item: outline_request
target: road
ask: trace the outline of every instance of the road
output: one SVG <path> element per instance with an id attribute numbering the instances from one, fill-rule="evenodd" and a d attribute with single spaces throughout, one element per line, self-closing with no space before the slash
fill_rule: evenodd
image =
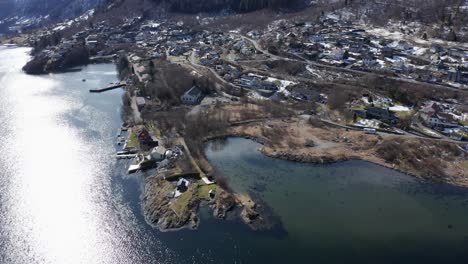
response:
<path id="1" fill-rule="evenodd" d="M 221 82 L 226 85 L 233 86 L 239 88 L 233 84 L 228 82 L 221 77 L 215 70 L 211 68 L 197 63 L 195 55 L 195 51 L 194 49 L 189 57 L 189 62 L 191 66 L 196 67 L 202 68 L 209 71 Z M 300 60 L 282 57 L 272 54 L 266 50 L 265 51 L 257 41 L 250 38 L 242 35 L 237 35 L 246 40 L 251 42 L 256 49 L 264 54 L 270 56 L 269 60 L 285 60 L 292 61 L 305 62 Z M 342 68 L 318 63 L 310 61 L 304 58 L 309 65 L 326 68 L 333 70 L 343 71 L 356 74 L 373 74 L 375 73 L 370 73 L 347 69 Z M 341 127 L 347 129 L 351 129 L 356 130 L 357 128 L 344 125 L 331 121 L 325 105 L 322 105 L 323 109 L 324 109 L 323 114 L 320 120 L 330 125 Z M 433 140 L 456 143 L 459 144 L 463 142 L 453 140 L 448 138 L 444 138 L 440 139 L 430 138 L 409 133 L 406 131 L 404 135 L 399 135 L 397 136 L 412 138 L 419 138 L 429 140 Z M 439 88 L 453 90 L 459 90 L 457 89 L 438 85 L 428 84 Z M 402 81 L 420 83 L 415 81 L 400 78 L 396 78 L 390 77 L 390 78 Z M 389 134 L 395 135 L 397 134 L 389 133 L 382 132 L 380 133 Z"/>
<path id="2" fill-rule="evenodd" d="M 218 74 L 215 70 L 210 67 L 205 66 L 200 64 L 196 62 L 195 51 L 194 49 L 191 53 L 191 54 L 189 57 L 189 62 L 192 67 L 196 67 L 204 69 L 212 73 L 213 76 L 215 76 L 215 78 L 225 85 L 237 88 L 237 89 L 241 89 L 241 87 L 227 81 Z M 228 97 L 232 98 L 234 96 L 228 95 Z M 227 95 L 227 94 L 223 92 L 222 91 L 223 95 Z M 193 69 L 196 70 L 197 72 L 197 69 Z"/>
<path id="3" fill-rule="evenodd" d="M 135 124 L 138 124 L 142 123 L 143 120 L 142 120 L 140 111 L 139 110 L 136 102 L 136 98 L 137 97 L 133 96 L 131 98 L 131 106 L 134 120 Z"/>

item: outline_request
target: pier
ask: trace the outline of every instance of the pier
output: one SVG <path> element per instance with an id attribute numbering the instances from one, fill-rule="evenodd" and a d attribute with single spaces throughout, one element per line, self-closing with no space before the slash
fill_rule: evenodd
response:
<path id="1" fill-rule="evenodd" d="M 92 93 L 99 93 L 115 89 L 119 88 L 124 87 L 127 85 L 126 82 L 122 82 L 122 83 L 113 84 L 109 86 L 96 89 L 90 89 L 89 91 Z"/>

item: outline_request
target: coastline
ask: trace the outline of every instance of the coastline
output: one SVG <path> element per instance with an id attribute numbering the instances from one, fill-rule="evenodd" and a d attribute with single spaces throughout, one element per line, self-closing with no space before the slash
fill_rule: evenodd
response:
<path id="1" fill-rule="evenodd" d="M 257 150 L 264 155 L 271 158 L 293 162 L 314 164 L 323 165 L 355 160 L 359 160 L 368 162 L 397 171 L 404 174 L 429 182 L 439 184 L 448 184 L 460 187 L 468 187 L 468 179 L 463 176 L 463 167 L 459 173 L 445 176 L 435 176 L 422 174 L 421 171 L 415 168 L 400 166 L 394 163 L 389 163 L 371 151 L 357 152 L 350 147 L 341 149 L 335 152 L 333 148 L 318 150 L 314 150 L 313 147 L 308 150 L 300 152 L 295 149 L 282 148 L 277 146 L 272 146 L 268 139 L 247 129 L 243 126 L 240 126 L 224 133 L 217 135 L 210 136 L 205 138 L 205 142 L 212 140 L 233 137 L 239 137 L 253 140 L 263 146 Z M 461 157 L 459 162 L 463 162 L 463 157 Z M 462 153 L 461 155 L 467 155 Z"/>
<path id="2" fill-rule="evenodd" d="M 320 164 L 331 164 L 339 162 L 354 160 L 360 160 L 373 163 L 431 183 L 443 183 L 461 187 L 468 187 L 468 179 L 464 178 L 462 172 L 457 175 L 440 176 L 424 175 L 422 171 L 414 167 L 387 162 L 377 150 L 384 144 L 399 139 L 394 135 L 364 135 L 362 131 L 347 131 L 343 128 L 315 127 L 302 120 L 295 118 L 277 119 L 273 118 L 269 120 L 249 123 L 235 122 L 220 131 L 215 131 L 202 138 L 202 143 L 189 151 L 203 153 L 194 159 L 205 173 L 219 173 L 209 162 L 204 155 L 204 147 L 206 142 L 219 138 L 234 137 L 241 137 L 253 140 L 263 145 L 259 150 L 262 154 L 271 158 L 303 163 Z M 240 194 L 227 191 L 236 198 L 236 205 L 242 209 L 240 218 L 254 230 L 264 230 L 268 225 L 268 219 L 264 219 L 256 210 L 256 203 L 247 195 L 248 199 L 241 200 L 236 197 Z M 294 127 L 286 134 L 286 130 L 279 134 L 290 136 L 283 138 L 286 143 L 278 145 L 271 137 L 276 135 L 264 132 L 260 127 L 269 127 L 274 130 L 275 126 L 280 127 Z M 403 143 L 419 144 L 424 143 L 433 144 L 433 141 L 426 141 L 422 139 L 410 138 L 404 139 Z M 311 138 L 318 142 L 318 146 L 312 147 L 304 147 L 304 142 Z M 311 132 L 301 134 L 293 130 L 299 127 L 315 130 Z M 130 119 L 134 116 L 132 111 L 136 109 L 129 107 L 130 111 L 123 111 L 128 114 L 125 120 Z M 436 146 L 442 150 L 445 146 Z M 132 95 L 131 100 L 135 100 L 135 95 Z M 439 161 L 444 162 L 441 155 Z M 332 133 L 336 138 L 330 138 Z M 369 146 L 362 146 L 370 142 Z M 459 162 L 464 158 L 458 158 Z M 286 142 L 291 140 L 297 142 Z M 414 152 L 416 147 L 412 146 Z M 254 216 L 253 220 L 248 218 Z M 177 225 L 176 229 L 182 227 Z"/>
<path id="3" fill-rule="evenodd" d="M 331 164 L 339 162 L 354 160 L 361 160 L 373 163 L 424 180 L 435 183 L 445 183 L 462 187 L 468 187 L 468 180 L 461 177 L 437 177 L 424 175 L 416 169 L 390 163 L 375 155 L 374 148 L 355 151 L 346 138 L 344 142 L 324 143 L 333 145 L 332 147 L 318 148 L 311 147 L 303 148 L 304 142 L 288 142 L 284 144 L 279 144 L 271 139 L 264 135 L 265 131 L 261 129 L 248 130 L 259 123 L 245 123 L 239 122 L 224 130 L 203 138 L 204 143 L 217 138 L 240 137 L 251 139 L 263 145 L 259 150 L 262 154 L 271 158 L 303 163 L 320 164 Z M 156 174 L 148 178 L 145 183 L 145 190 L 143 194 L 142 205 L 144 217 L 147 223 L 161 231 L 174 231 L 186 228 L 196 229 L 198 225 L 198 210 L 200 203 L 205 201 L 195 198 L 190 201 L 190 205 L 182 217 L 170 213 L 171 209 L 162 200 L 151 205 L 146 205 L 146 201 L 154 195 L 154 190 L 160 189 L 158 185 L 151 184 L 151 180 L 161 177 Z M 226 213 L 237 207 L 242 208 L 239 217 L 254 230 L 264 230 L 270 228 L 268 219 L 264 219 L 257 209 L 257 203 L 247 194 L 240 194 L 230 191 L 228 187 L 222 190 L 230 201 L 218 203 L 218 198 L 214 201 L 207 200 L 213 211 L 214 216 L 221 219 L 225 218 Z M 135 117 L 135 108 L 124 103 L 122 107 L 122 118 L 125 123 L 135 124 L 137 122 L 128 122 Z M 217 173 L 203 155 L 192 159 L 202 167 L 205 173 Z M 286 121 L 273 119 L 259 122 L 267 127 L 276 122 L 282 126 L 300 121 L 292 119 Z M 137 96 L 132 91 L 133 87 L 129 86 L 126 93 L 133 102 Z M 345 129 L 339 128 L 328 128 L 335 133 L 342 133 Z M 166 194 L 156 192 L 157 200 Z M 317 139 L 317 135 L 311 134 L 315 141 L 325 139 Z M 204 153 L 204 149 L 194 149 L 200 153 Z M 288 138 L 284 141 L 295 141 L 295 139 Z M 155 207 L 162 211 L 155 213 Z M 286 133 L 289 137 L 295 137 L 295 135 L 290 135 Z M 221 207 L 223 212 L 218 213 Z M 299 138 L 304 139 L 303 135 Z"/>

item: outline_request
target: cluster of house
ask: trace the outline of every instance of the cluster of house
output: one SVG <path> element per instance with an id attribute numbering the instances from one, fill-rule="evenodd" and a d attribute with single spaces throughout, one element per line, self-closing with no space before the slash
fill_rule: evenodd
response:
<path id="1" fill-rule="evenodd" d="M 234 80 L 240 78 L 241 74 L 242 74 L 240 70 L 236 67 L 228 64 L 219 64 L 214 66 L 216 71 L 224 80 L 229 81 L 229 82 Z"/>
<path id="2" fill-rule="evenodd" d="M 136 162 L 129 167 L 128 172 L 131 173 L 135 172 L 139 170 L 144 170 L 153 168 L 157 167 L 159 169 L 167 169 L 173 167 L 173 162 L 183 155 L 183 151 L 181 146 L 177 146 L 167 149 L 163 146 L 160 145 L 158 139 L 150 134 L 146 128 L 141 128 L 137 133 L 138 142 L 140 151 L 144 151 L 137 155 L 136 156 Z M 146 153 L 148 154 L 141 154 Z"/>
<path id="3" fill-rule="evenodd" d="M 468 84 L 468 50 L 461 47 L 447 48 L 434 44 L 429 48 L 418 46 L 402 40 L 390 40 L 373 34 L 349 22 L 332 18 L 325 17 L 318 23 L 305 23 L 269 27 L 262 37 L 269 43 L 276 45 L 289 52 L 303 58 L 341 67 L 358 70 L 382 72 L 396 76 L 432 83 L 442 83 L 456 87 L 461 87 Z"/>
<path id="4" fill-rule="evenodd" d="M 270 94 L 275 92 L 279 89 L 277 85 L 275 83 L 267 81 L 267 77 L 261 77 L 254 75 L 250 75 L 246 74 L 241 76 L 239 77 L 241 78 L 234 80 L 234 83 L 241 87 L 246 88 L 252 90 L 256 90 L 257 92 Z"/>
<path id="5" fill-rule="evenodd" d="M 247 34 L 252 38 L 260 38 L 282 50 L 303 58 L 350 69 L 383 72 L 401 77 L 436 83 L 442 83 L 456 87 L 468 87 L 468 51 L 461 47 L 445 48 L 434 43 L 430 48 L 416 46 L 407 42 L 390 40 L 376 35 L 350 22 L 331 17 L 324 16 L 317 22 L 292 24 L 292 22 L 272 23 L 265 32 L 253 31 Z M 180 22 L 144 20 L 140 17 L 129 19 L 121 26 L 112 26 L 104 22 L 89 26 L 84 30 L 73 35 L 72 39 L 64 40 L 54 48 L 50 47 L 43 51 L 44 55 L 52 59 L 59 59 L 75 44 L 84 44 L 89 50 L 102 51 L 97 55 L 107 55 L 117 50 L 123 45 L 135 45 L 148 54 L 143 57 L 186 56 L 192 51 L 200 64 L 212 67 L 222 64 L 222 55 L 234 53 L 231 61 L 253 58 L 257 52 L 251 42 L 234 34 L 221 32 L 212 32 L 204 30 L 196 31 Z M 234 70 L 234 75 L 227 74 L 226 78 L 238 79 Z M 50 35 L 54 34 L 54 29 L 42 33 Z"/>
<path id="6" fill-rule="evenodd" d="M 163 173 L 171 169 L 175 168 L 175 162 L 184 155 L 184 146 L 174 146 L 167 149 L 159 144 L 158 140 L 148 132 L 147 128 L 142 128 L 137 132 L 138 141 L 140 145 L 140 150 L 145 151 L 135 156 L 135 163 L 129 166 L 128 173 L 134 173 L 138 171 L 157 168 L 158 172 Z M 187 191 L 192 182 L 182 177 L 174 183 L 174 190 L 165 195 L 169 198 L 177 198 Z M 214 196 L 214 192 L 211 190 L 209 194 L 212 199 Z M 189 173 L 185 175 L 189 177 L 193 175 Z"/>
<path id="7" fill-rule="evenodd" d="M 432 135 L 438 135 L 442 134 L 453 139 L 460 140 L 468 140 L 468 114 L 459 109 L 457 102 L 453 103 L 444 103 L 429 101 L 424 104 L 419 110 L 415 116 L 411 121 L 412 124 L 418 126 L 421 124 L 425 126 L 424 130 Z M 409 107 L 394 105 L 390 98 L 376 97 L 374 100 L 370 95 L 365 95 L 362 99 L 357 102 L 352 102 L 351 105 L 358 105 L 357 109 L 353 110 L 353 123 L 358 126 L 365 127 L 382 128 L 381 124 L 384 123 L 384 126 L 395 126 L 401 122 L 400 113 L 404 115 L 414 113 Z"/>
<path id="8" fill-rule="evenodd" d="M 252 43 L 251 42 L 244 39 L 237 39 L 232 46 L 232 49 L 238 53 L 246 57 L 249 57 L 255 54 L 256 50 Z"/>
<path id="9" fill-rule="evenodd" d="M 49 46 L 45 49 L 41 50 L 40 53 L 39 53 L 34 56 L 39 57 L 47 58 L 49 62 L 50 63 L 54 63 L 53 62 L 62 60 L 66 55 L 69 52 L 73 49 L 74 45 L 75 45 L 79 44 L 72 40 L 65 40 L 67 41 L 62 41 L 62 42 L 55 46 Z"/>
<path id="10" fill-rule="evenodd" d="M 151 80 L 151 76 L 149 70 L 149 61 L 148 59 L 144 59 L 139 56 L 135 54 L 132 53 L 127 56 L 127 59 L 130 65 L 128 66 L 130 67 L 132 72 L 138 80 L 138 81 L 142 83 L 146 83 Z"/>
<path id="11" fill-rule="evenodd" d="M 468 137 L 468 126 L 462 125 L 468 121 L 468 114 L 457 111 L 455 106 L 451 104 L 445 104 L 431 101 L 428 102 L 420 109 L 419 114 L 425 125 L 430 128 L 438 131 L 445 135 L 446 135 L 455 139 L 461 140 Z"/>

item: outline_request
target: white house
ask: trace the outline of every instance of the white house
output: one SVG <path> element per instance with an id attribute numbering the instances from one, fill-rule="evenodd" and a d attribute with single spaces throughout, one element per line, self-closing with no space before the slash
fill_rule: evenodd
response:
<path id="1" fill-rule="evenodd" d="M 203 97 L 203 92 L 196 86 L 194 86 L 186 92 L 181 96 L 181 100 L 183 104 L 194 105 L 200 103 Z"/>
<path id="2" fill-rule="evenodd" d="M 151 159 L 155 161 L 161 161 L 165 159 L 166 153 L 166 149 L 160 145 L 152 150 L 150 156 L 151 154 Z"/>
<path id="3" fill-rule="evenodd" d="M 457 128 L 458 126 L 458 124 L 454 122 L 451 122 L 449 118 L 445 117 L 448 115 L 441 113 L 437 113 L 439 114 L 434 114 L 426 117 L 428 118 L 424 120 L 428 125 L 432 127 L 449 128 Z"/>
<path id="4" fill-rule="evenodd" d="M 98 43 L 98 35 L 94 34 L 93 34 L 85 38 L 85 42 L 86 46 L 87 46 L 91 48 L 95 48 Z"/>

